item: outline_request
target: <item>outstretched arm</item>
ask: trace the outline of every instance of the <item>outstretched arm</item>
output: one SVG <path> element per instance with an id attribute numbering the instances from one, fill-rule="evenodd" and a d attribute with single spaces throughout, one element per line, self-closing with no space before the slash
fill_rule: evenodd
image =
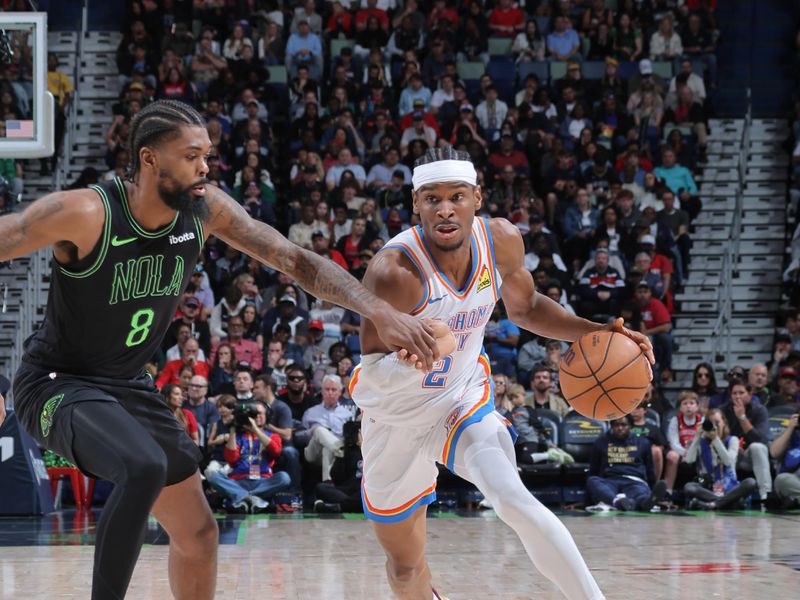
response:
<path id="1" fill-rule="evenodd" d="M 536 292 L 532 276 L 524 267 L 524 246 L 518 229 L 505 219 L 493 219 L 490 223 L 498 268 L 503 279 L 501 293 L 509 317 L 515 324 L 541 336 L 572 342 L 593 331 L 603 330 L 619 332 L 630 338 L 640 346 L 652 365 L 654 361 L 651 342 L 643 334 L 626 329 L 621 318 L 609 324 L 595 323 L 568 313 L 561 305 L 542 294 Z"/>
<path id="2" fill-rule="evenodd" d="M 430 327 L 410 315 L 400 312 L 361 285 L 356 279 L 332 261 L 291 243 L 276 230 L 262 222 L 252 219 L 241 206 L 219 189 L 208 187 L 207 200 L 211 213 L 207 220 L 207 232 L 216 236 L 237 249 L 294 278 L 302 288 L 314 295 L 359 313 L 376 325 L 379 337 L 392 352 L 405 349 L 421 357 L 426 369 L 430 369 L 438 356 L 435 351 L 436 343 Z"/>

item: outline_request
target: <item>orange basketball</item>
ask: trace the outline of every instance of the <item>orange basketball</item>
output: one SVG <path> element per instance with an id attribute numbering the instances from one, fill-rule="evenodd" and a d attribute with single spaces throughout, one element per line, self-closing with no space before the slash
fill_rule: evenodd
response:
<path id="1" fill-rule="evenodd" d="M 625 335 L 613 332 L 598 331 L 587 334 L 575 341 L 562 358 L 559 368 L 560 385 L 565 398 L 574 410 L 586 417 L 603 420 L 612 420 L 628 414 L 641 402 L 652 376 L 649 362 L 637 344 Z"/>

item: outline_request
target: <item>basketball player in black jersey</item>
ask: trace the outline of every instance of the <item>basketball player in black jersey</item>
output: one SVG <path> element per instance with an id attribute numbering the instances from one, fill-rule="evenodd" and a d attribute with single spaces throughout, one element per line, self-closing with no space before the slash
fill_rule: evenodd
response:
<path id="1" fill-rule="evenodd" d="M 141 547 L 148 515 L 151 511 L 170 536 L 169 571 L 171 590 L 176 598 L 198 600 L 214 597 L 218 529 L 203 494 L 198 471 L 199 452 L 172 415 L 142 368 L 163 338 L 206 238 L 212 235 L 296 279 L 311 294 L 358 312 L 377 325 L 378 334 L 390 349 L 410 349 L 422 356 L 428 370 L 437 358 L 431 328 L 373 295 L 333 262 L 294 245 L 264 223 L 251 219 L 241 206 L 215 186 L 206 185 L 207 159 L 212 147 L 202 117 L 190 106 L 170 100 L 151 103 L 132 120 L 130 136 L 130 181 L 116 180 L 87 189 L 53 193 L 31 204 L 23 213 L 0 217 L 0 260 L 7 260 L 53 245 L 53 267 L 46 316 L 40 328 L 26 341 L 24 358 L 14 381 L 14 407 L 23 426 L 43 446 L 69 459 L 86 473 L 115 483 L 97 527 L 92 599 L 124 598 Z M 0 424 L 5 413 L 0 403 Z"/>

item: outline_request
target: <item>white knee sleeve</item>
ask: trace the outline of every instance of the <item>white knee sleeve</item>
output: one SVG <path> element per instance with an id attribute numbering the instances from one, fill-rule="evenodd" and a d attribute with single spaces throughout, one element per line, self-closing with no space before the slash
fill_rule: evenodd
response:
<path id="1" fill-rule="evenodd" d="M 458 475 L 474 483 L 492 504 L 499 517 L 517 533 L 534 565 L 549 579 L 556 584 L 569 600 L 595 600 L 604 598 L 578 550 L 569 532 L 559 519 L 530 494 L 521 481 L 514 462 L 513 444 L 504 426 L 495 418 L 488 416 L 480 422 L 469 426 L 461 435 L 456 452 L 455 470 Z"/>

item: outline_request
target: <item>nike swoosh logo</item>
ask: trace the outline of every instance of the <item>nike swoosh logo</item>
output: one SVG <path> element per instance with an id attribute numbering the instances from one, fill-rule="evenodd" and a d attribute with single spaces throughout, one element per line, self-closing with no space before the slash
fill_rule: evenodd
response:
<path id="1" fill-rule="evenodd" d="M 135 237 L 124 239 L 119 239 L 115 234 L 111 241 L 111 245 L 115 247 L 121 246 L 137 240 L 139 238 Z"/>
<path id="2" fill-rule="evenodd" d="M 432 304 L 438 302 L 442 300 L 448 296 L 448 294 L 446 294 L 442 296 L 437 298 L 433 298 L 428 301 L 428 304 Z"/>

